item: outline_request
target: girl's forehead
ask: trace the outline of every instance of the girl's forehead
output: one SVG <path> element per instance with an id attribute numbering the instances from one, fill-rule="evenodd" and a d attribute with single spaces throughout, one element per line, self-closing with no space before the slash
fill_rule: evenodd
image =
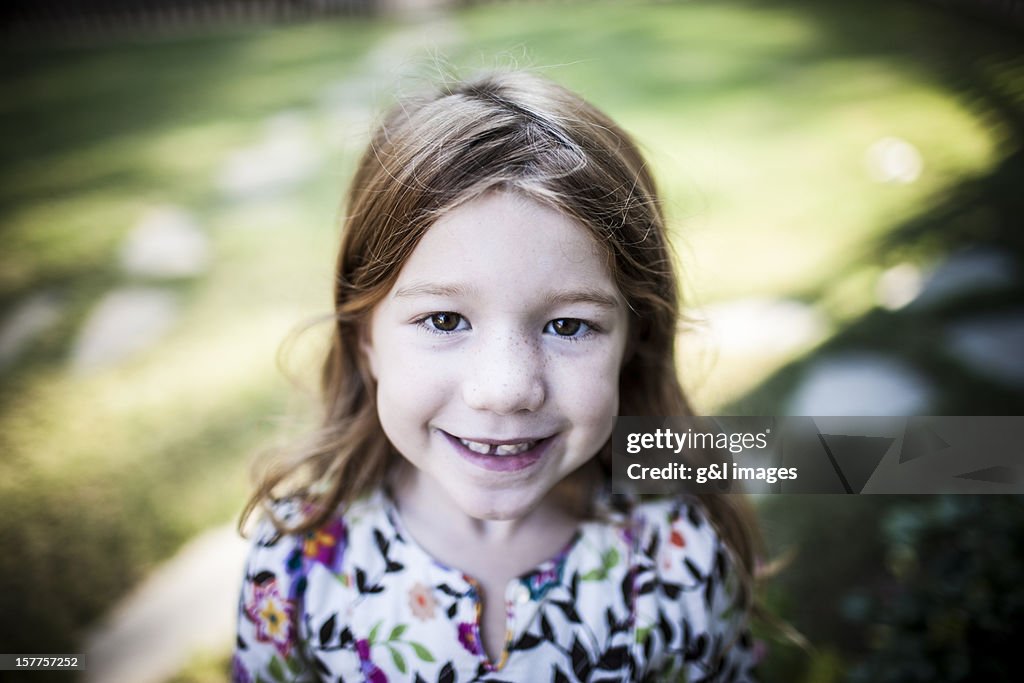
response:
<path id="1" fill-rule="evenodd" d="M 502 285 L 513 291 L 539 287 L 556 288 L 568 285 L 604 291 L 611 297 L 620 299 L 608 265 L 608 253 L 587 228 L 560 211 L 522 194 L 505 191 L 493 191 L 472 199 L 448 212 L 427 230 L 400 272 L 397 290 L 415 283 L 442 283 L 465 289 L 484 289 Z"/>

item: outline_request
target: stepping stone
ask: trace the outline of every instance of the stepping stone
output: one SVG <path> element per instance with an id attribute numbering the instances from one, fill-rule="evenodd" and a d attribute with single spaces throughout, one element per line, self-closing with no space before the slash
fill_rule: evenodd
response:
<path id="1" fill-rule="evenodd" d="M 30 345 L 60 321 L 63 307 L 56 295 L 48 292 L 40 292 L 30 296 L 15 307 L 0 326 L 0 368 L 6 368 L 13 364 Z"/>
<path id="2" fill-rule="evenodd" d="M 885 309 L 893 311 L 900 310 L 915 300 L 919 295 L 922 289 L 924 279 L 920 269 L 914 264 L 904 262 L 889 268 L 880 276 L 876 284 L 875 293 L 876 302 Z"/>
<path id="3" fill-rule="evenodd" d="M 155 570 L 85 636 L 85 654 L 88 665 L 84 679 L 88 683 L 158 683 L 168 680 L 200 652 L 229 652 L 234 641 L 236 613 L 248 543 L 239 537 L 233 525 L 226 525 L 203 533 L 184 546 L 177 555 Z"/>
<path id="4" fill-rule="evenodd" d="M 978 375 L 1009 387 L 1024 390 L 1024 311 L 1019 310 L 1011 313 L 991 314 L 954 322 L 945 327 L 946 344 L 951 353 Z"/>
<path id="5" fill-rule="evenodd" d="M 157 207 L 148 211 L 131 231 L 121 249 L 120 262 L 123 270 L 132 275 L 154 278 L 176 278 L 197 276 L 205 272 L 209 259 L 209 249 L 207 237 L 188 213 L 178 207 Z"/>
<path id="6" fill-rule="evenodd" d="M 139 352 L 157 342 L 171 328 L 178 316 L 179 310 L 178 297 L 172 292 L 164 289 L 149 287 L 127 287 L 109 292 L 95 307 L 86 320 L 74 345 L 71 357 L 72 368 L 78 372 L 90 371 L 115 364 Z"/>
<path id="7" fill-rule="evenodd" d="M 289 189 L 309 178 L 322 162 L 321 152 L 313 138 L 309 125 L 304 115 L 294 112 L 286 112 L 273 117 L 266 121 L 264 139 L 256 145 L 236 151 L 229 156 L 221 169 L 217 183 L 222 192 L 231 197 L 245 199 Z"/>
<path id="8" fill-rule="evenodd" d="M 1018 266 L 1013 256 L 1004 251 L 988 247 L 976 247 L 954 253 L 934 270 L 926 280 L 919 296 L 910 305 L 911 309 L 934 309 L 968 295 L 998 291 L 1012 287 L 1019 282 Z"/>
<path id="9" fill-rule="evenodd" d="M 813 363 L 806 373 L 801 383 L 787 402 L 785 414 L 809 416 L 896 416 L 928 414 L 929 407 L 933 404 L 934 391 L 929 381 L 914 369 L 891 357 L 865 352 L 826 357 Z"/>

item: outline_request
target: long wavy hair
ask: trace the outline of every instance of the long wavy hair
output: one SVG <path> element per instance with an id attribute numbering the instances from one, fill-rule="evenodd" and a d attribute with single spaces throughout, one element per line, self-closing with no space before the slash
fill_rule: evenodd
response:
<path id="1" fill-rule="evenodd" d="M 334 329 L 321 380 L 324 411 L 320 428 L 296 448 L 273 458 L 242 515 L 242 524 L 257 506 L 271 512 L 272 502 L 285 495 L 302 499 L 306 513 L 297 524 L 278 524 L 282 531 L 298 533 L 314 530 L 338 510 L 384 484 L 386 474 L 402 462 L 378 421 L 374 382 L 359 344 L 372 311 L 392 287 L 401 269 L 427 230 L 446 212 L 494 188 L 518 192 L 558 210 L 587 228 L 605 251 L 611 274 L 630 310 L 630 344 L 618 382 L 622 415 L 685 416 L 693 414 L 677 377 L 675 350 L 681 298 L 662 208 L 651 173 L 632 138 L 602 112 L 571 91 L 531 73 L 512 71 L 445 85 L 430 96 L 403 100 L 384 117 L 360 161 L 350 188 L 334 285 Z M 715 494 L 702 499 L 710 517 L 738 557 L 744 586 L 751 589 L 757 528 L 743 498 Z M 611 443 L 600 450 L 580 485 L 593 488 L 595 477 L 610 477 Z"/>

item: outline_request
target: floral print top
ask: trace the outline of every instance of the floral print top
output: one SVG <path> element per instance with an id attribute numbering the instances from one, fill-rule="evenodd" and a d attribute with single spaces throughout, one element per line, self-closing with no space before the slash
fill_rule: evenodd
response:
<path id="1" fill-rule="evenodd" d="M 315 532 L 299 536 L 279 534 L 265 519 L 255 533 L 241 592 L 236 650 L 231 673 L 235 682 L 288 681 L 458 683 L 479 682 L 750 681 L 755 657 L 743 610 L 738 607 L 740 581 L 731 568 L 731 556 L 696 501 L 658 500 L 635 504 L 631 513 L 608 521 L 583 522 L 572 541 L 558 555 L 508 584 L 504 598 L 507 613 L 505 649 L 500 661 L 489 661 L 480 640 L 480 597 L 475 579 L 436 561 L 409 536 L 388 496 L 381 492 L 359 502 Z"/>

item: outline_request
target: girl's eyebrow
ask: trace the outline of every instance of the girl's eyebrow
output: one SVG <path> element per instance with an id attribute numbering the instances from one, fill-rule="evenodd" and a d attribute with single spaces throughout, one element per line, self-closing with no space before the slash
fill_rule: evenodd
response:
<path id="1" fill-rule="evenodd" d="M 394 295 L 395 298 L 421 296 L 458 297 L 472 293 L 472 289 L 458 284 L 453 285 L 425 282 L 416 282 L 398 289 Z"/>
<path id="2" fill-rule="evenodd" d="M 590 288 L 559 290 L 547 293 L 544 298 L 544 303 L 549 306 L 569 304 L 590 304 L 605 308 L 613 309 L 619 307 L 619 300 L 615 295 L 600 289 Z M 394 298 L 405 297 L 428 296 L 449 297 L 455 298 L 472 294 L 475 289 L 459 284 L 446 284 L 426 282 L 416 282 L 400 288 L 394 294 Z"/>
<path id="3" fill-rule="evenodd" d="M 599 289 L 585 288 L 551 292 L 545 297 L 545 301 L 548 305 L 569 304 L 581 303 L 586 304 L 591 304 L 606 308 L 618 308 L 619 300 L 616 296 Z"/>

